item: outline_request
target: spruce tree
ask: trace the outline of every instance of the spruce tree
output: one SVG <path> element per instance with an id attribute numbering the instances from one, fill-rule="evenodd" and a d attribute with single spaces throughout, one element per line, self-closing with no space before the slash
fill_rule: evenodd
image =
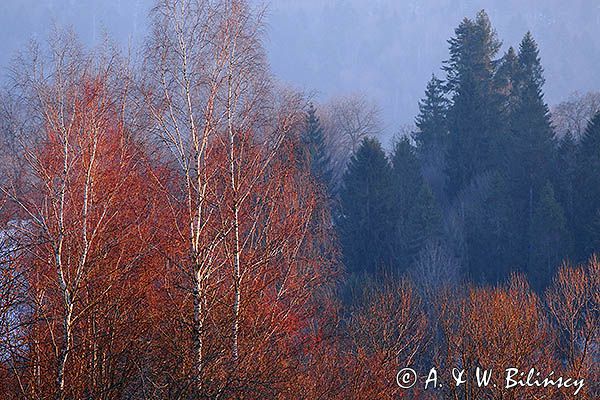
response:
<path id="1" fill-rule="evenodd" d="M 302 138 L 306 151 L 306 157 L 309 164 L 312 175 L 328 190 L 331 186 L 332 175 L 331 171 L 330 158 L 326 147 L 324 135 L 318 116 L 316 114 L 316 110 L 311 102 L 306 119 L 306 127 L 304 132 Z"/>
<path id="2" fill-rule="evenodd" d="M 406 242 L 404 247 L 406 261 L 412 263 L 420 252 L 428 242 L 432 242 L 441 235 L 442 231 L 441 226 L 441 213 L 431 190 L 427 184 L 423 183 L 418 191 L 415 195 L 414 201 L 412 206 L 408 211 L 404 235 Z"/>
<path id="3" fill-rule="evenodd" d="M 445 188 L 446 180 L 445 163 L 448 140 L 447 114 L 449 103 L 445 96 L 445 89 L 442 81 L 433 75 L 425 90 L 425 96 L 419 103 L 419 113 L 416 119 L 417 132 L 413 135 L 416 145 L 416 153 L 419 159 L 423 176 L 440 204 L 445 199 Z"/>
<path id="4" fill-rule="evenodd" d="M 499 122 L 500 104 L 493 85 L 494 59 L 502 43 L 497 39 L 486 12 L 480 11 L 475 21 L 465 18 L 455 31 L 455 36 L 449 40 L 450 48 L 450 57 L 444 68 L 447 73 L 447 88 L 452 94 L 452 105 L 448 114 L 449 140 L 446 169 L 448 175 L 447 192 L 451 197 L 468 185 L 477 174 L 493 169 L 498 164 L 496 146 Z"/>
<path id="5" fill-rule="evenodd" d="M 589 248 L 593 252 L 597 253 L 600 248 L 600 208 L 598 208 L 595 215 L 592 220 L 589 224 L 588 231 L 590 235 Z"/>
<path id="6" fill-rule="evenodd" d="M 504 121 L 504 129 L 508 131 L 509 125 L 509 120 L 514 112 L 518 103 L 518 97 L 519 61 L 517 53 L 512 46 L 511 46 L 499 61 L 497 69 L 494 78 L 495 91 L 499 93 L 501 105 L 501 111 Z"/>
<path id="7" fill-rule="evenodd" d="M 531 34 L 527 33 L 520 43 L 518 55 L 518 67 L 514 81 L 513 91 L 516 98 L 516 104 L 510 116 L 510 129 L 511 153 L 510 162 L 508 168 L 510 174 L 512 187 L 511 192 L 516 207 L 515 211 L 519 224 L 515 232 L 522 244 L 520 248 L 531 248 L 531 243 L 525 244 L 531 239 L 528 235 L 533 222 L 534 206 L 535 199 L 539 197 L 544 185 L 551 177 L 552 162 L 555 158 L 555 139 L 550 120 L 549 109 L 544 101 L 542 88 L 544 83 L 543 72 L 536 44 Z"/>
<path id="8" fill-rule="evenodd" d="M 577 163 L 577 144 L 572 134 L 568 131 L 560 140 L 553 168 L 552 177 L 552 181 L 557 201 L 560 203 L 565 215 L 569 237 L 565 239 L 565 247 L 568 254 L 572 255 L 574 239 L 571 235 L 575 232 L 575 199 L 577 196 L 575 184 Z"/>
<path id="9" fill-rule="evenodd" d="M 473 192 L 469 194 L 470 204 L 465 205 L 465 235 L 468 258 L 467 270 L 472 279 L 479 282 L 494 283 L 506 280 L 510 270 L 521 269 L 520 257 L 525 253 L 519 249 L 514 233 L 514 207 L 506 177 L 498 172 L 485 177 L 477 189 L 473 188 Z"/>
<path id="10" fill-rule="evenodd" d="M 532 287 L 540 291 L 544 290 L 552 278 L 556 269 L 565 255 L 564 250 L 565 235 L 567 231 L 566 222 L 562 208 L 555 198 L 553 189 L 551 184 L 548 181 L 542 188 L 539 198 L 536 203 L 532 221 L 529 232 L 530 240 L 530 245 L 528 269 L 529 276 Z"/>
<path id="11" fill-rule="evenodd" d="M 389 268 L 392 262 L 391 241 L 393 231 L 392 204 L 393 198 L 391 180 L 391 169 L 387 158 L 379 142 L 375 139 L 365 138 L 355 153 L 351 158 L 344 176 L 340 192 L 341 214 L 337 223 L 345 264 L 350 272 L 374 272 L 381 268 Z"/>
<path id="12" fill-rule="evenodd" d="M 600 240 L 595 224 L 600 207 L 600 112 L 593 117 L 580 141 L 578 148 L 575 185 L 576 189 L 575 214 L 576 228 L 575 226 L 576 249 L 579 260 L 584 260 L 590 253 L 600 251 L 598 244 Z"/>
<path id="13" fill-rule="evenodd" d="M 499 107 L 498 111 L 501 118 L 497 122 L 497 131 L 495 137 L 495 146 L 494 150 L 499 169 L 504 172 L 509 171 L 513 167 L 515 162 L 514 149 L 514 141 L 512 128 L 513 118 L 520 102 L 519 95 L 520 66 L 517 52 L 511 46 L 499 61 L 497 67 L 494 77 L 494 91 Z"/>
<path id="14" fill-rule="evenodd" d="M 416 119 L 416 126 L 418 130 L 414 137 L 417 146 L 417 150 L 420 155 L 425 155 L 444 146 L 447 136 L 447 126 L 446 115 L 448 108 L 448 101 L 445 96 L 444 83 L 433 74 L 431 79 L 427 85 L 424 98 L 419 101 L 419 113 Z"/>
<path id="15" fill-rule="evenodd" d="M 430 189 L 422 176 L 415 148 L 410 142 L 409 138 L 405 137 L 396 142 L 391 158 L 392 165 L 393 205 L 393 218 L 395 225 L 395 231 L 393 247 L 396 267 L 402 270 L 410 266 L 415 257 L 425 244 L 440 233 L 441 216 L 435 199 Z"/>
<path id="16" fill-rule="evenodd" d="M 551 169 L 551 163 L 554 158 L 554 135 L 551 125 L 549 111 L 543 97 L 542 87 L 544 83 L 543 73 L 536 43 L 530 33 L 527 33 L 520 44 L 518 57 L 519 61 L 518 75 L 516 80 L 518 85 L 517 92 L 518 102 L 512 116 L 511 126 L 515 158 L 512 164 L 515 174 L 516 194 L 525 204 L 525 212 L 529 221 L 533 212 L 533 200 L 546 182 L 550 177 Z"/>
<path id="17" fill-rule="evenodd" d="M 409 138 L 403 137 L 395 143 L 393 151 L 391 155 L 392 169 L 392 179 L 394 187 L 395 199 L 394 197 L 395 207 L 398 211 L 398 215 L 404 213 L 413 205 L 415 198 L 423 183 L 423 178 L 420 169 L 419 161 L 416 155 L 416 149 L 410 142 Z"/>

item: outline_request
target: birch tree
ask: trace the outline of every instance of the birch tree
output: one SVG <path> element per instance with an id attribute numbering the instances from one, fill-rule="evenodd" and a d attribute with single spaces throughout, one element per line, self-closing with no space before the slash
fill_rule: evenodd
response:
<path id="1" fill-rule="evenodd" d="M 40 46 L 33 46 L 28 56 L 24 56 L 14 78 L 31 119 L 25 122 L 27 136 L 21 137 L 26 177 L 1 186 L 2 193 L 13 208 L 16 221 L 14 236 L 22 250 L 16 267 L 23 276 L 27 290 L 27 333 L 21 344 L 22 355 L 11 360 L 19 381 L 20 396 L 63 399 L 85 397 L 108 398 L 123 394 L 126 380 L 132 379 L 135 364 L 124 365 L 126 359 L 134 354 L 141 357 L 138 344 L 145 316 L 131 318 L 131 310 L 144 301 L 143 282 L 147 277 L 140 273 L 140 262 L 149 255 L 143 245 L 152 236 L 146 221 L 151 221 L 151 197 L 146 186 L 144 156 L 141 144 L 134 141 L 125 119 L 130 81 L 124 73 L 127 69 L 116 53 L 82 51 L 74 35 L 58 30 L 49 42 L 48 53 Z"/>
<path id="2" fill-rule="evenodd" d="M 209 389 L 203 387 L 208 359 L 215 364 L 221 352 L 217 345 L 206 348 L 213 338 L 207 337 L 213 328 L 207 324 L 209 319 L 216 318 L 218 304 L 231 301 L 230 344 L 228 351 L 233 370 L 238 363 L 241 304 L 243 300 L 242 280 L 247 267 L 243 265 L 243 255 L 257 229 L 259 218 L 242 233 L 240 213 L 246 202 L 254 200 L 284 140 L 299 123 L 301 113 L 296 98 L 288 96 L 281 102 L 274 94 L 262 47 L 262 14 L 252 9 L 243 1 L 169 1 L 159 1 L 153 12 L 152 34 L 148 44 L 143 87 L 146 103 L 155 127 L 155 132 L 168 151 L 164 158 L 173 160 L 179 171 L 178 193 L 172 194 L 174 207 L 183 211 L 172 222 L 179 243 L 188 248 L 183 257 L 174 260 L 180 273 L 187 277 L 187 293 L 192 297 L 193 311 L 189 326 L 193 353 L 189 374 L 198 393 Z M 230 282 L 233 290 L 221 291 L 222 282 Z M 229 274 L 223 275 L 223 264 L 230 268 Z M 231 298 L 224 298 L 230 292 Z"/>

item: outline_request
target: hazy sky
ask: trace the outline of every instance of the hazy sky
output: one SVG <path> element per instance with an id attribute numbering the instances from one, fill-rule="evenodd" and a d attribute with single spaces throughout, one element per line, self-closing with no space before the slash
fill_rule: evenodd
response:
<path id="1" fill-rule="evenodd" d="M 550 105 L 558 102 L 574 91 L 600 90 L 600 0 L 370 0 L 273 0 L 268 3 L 268 36 L 265 41 L 272 68 L 278 78 L 297 87 L 317 92 L 318 99 L 325 100 L 332 95 L 360 91 L 381 105 L 387 134 L 394 133 L 401 124 L 411 123 L 417 111 L 417 103 L 431 74 L 440 72 L 441 61 L 448 57 L 447 40 L 463 17 L 473 17 L 479 9 L 485 8 L 504 45 L 503 52 L 511 45 L 516 46 L 525 32 L 530 29 L 539 44 L 547 82 L 545 87 L 546 99 Z M 105 29 L 121 43 L 138 42 L 143 38 L 147 24 L 147 13 L 154 0 L 0 0 L 0 65 L 6 66 L 14 51 L 33 37 L 44 38 L 52 21 L 62 24 L 71 24 L 87 44 L 97 40 Z"/>

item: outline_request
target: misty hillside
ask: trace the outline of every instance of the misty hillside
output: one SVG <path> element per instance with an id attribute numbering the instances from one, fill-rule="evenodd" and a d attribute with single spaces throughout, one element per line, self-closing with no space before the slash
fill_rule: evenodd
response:
<path id="1" fill-rule="evenodd" d="M 567 8 L 562 0 L 537 1 L 507 0 L 486 1 L 450 0 L 377 0 L 373 1 L 351 0 L 281 0 L 263 1 L 254 0 L 254 4 L 265 4 L 268 10 L 267 36 L 265 44 L 274 73 L 283 80 L 304 89 L 316 92 L 321 101 L 340 93 L 362 91 L 382 107 L 386 133 L 389 138 L 404 124 L 412 124 L 417 111 L 415 99 L 421 97 L 423 87 L 433 72 L 439 72 L 439 63 L 446 58 L 446 40 L 452 33 L 455 22 L 483 8 L 487 10 L 506 48 L 510 45 L 516 46 L 522 35 L 529 30 L 534 32 L 539 45 L 548 83 L 545 89 L 546 99 L 550 105 L 556 104 L 575 91 L 583 92 L 600 90 L 597 67 L 600 63 L 600 43 L 596 39 L 600 33 L 600 4 L 593 0 L 573 0 Z M 52 20 L 62 24 L 72 24 L 86 43 L 100 38 L 104 29 L 125 46 L 130 38 L 137 44 L 146 32 L 145 22 L 152 0 L 83 0 L 23 0 L 0 2 L 0 65 L 6 66 L 11 54 L 31 36 L 44 37 Z"/>

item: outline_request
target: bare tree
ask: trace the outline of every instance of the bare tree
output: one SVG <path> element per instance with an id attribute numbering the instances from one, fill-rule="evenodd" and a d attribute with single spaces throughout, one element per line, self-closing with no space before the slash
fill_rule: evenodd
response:
<path id="1" fill-rule="evenodd" d="M 363 138 L 381 135 L 382 125 L 379 107 L 364 96 L 359 94 L 354 94 L 334 98 L 324 105 L 320 115 L 326 137 L 326 142 L 331 158 L 333 177 L 333 182 L 339 182 L 351 155 L 358 147 Z"/>
<path id="2" fill-rule="evenodd" d="M 504 370 L 515 365 L 532 365 L 547 374 L 557 368 L 553 345 L 553 334 L 538 298 L 530 289 L 525 278 L 520 276 L 513 276 L 506 285 L 498 287 L 467 287 L 442 291 L 437 303 L 441 335 L 435 357 L 438 365 L 458 366 L 465 371 L 465 375 L 473 376 L 475 368 Z M 512 391 L 499 384 L 492 377 L 493 385 L 481 386 L 469 379 L 461 385 L 444 384 L 442 389 L 445 398 L 477 399 L 483 397 L 495 399 L 539 399 L 538 388 L 522 388 Z M 547 388 L 548 398 L 555 398 L 554 388 Z M 451 381 L 452 377 L 450 373 L 444 373 L 441 380 Z"/>
<path id="3" fill-rule="evenodd" d="M 25 354 L 22 343 L 25 332 L 28 312 L 26 303 L 27 295 L 26 291 L 27 287 L 23 275 L 15 265 L 17 260 L 21 253 L 16 236 L 17 229 L 12 226 L 16 221 L 2 221 L 0 232 L 0 381 L 3 374 L 9 376 L 19 376 L 13 373 L 15 367 L 13 360 Z M 11 381 L 14 387 L 23 387 L 19 382 Z M 4 207 L 7 203 L 1 203 L 0 211 L 7 211 Z"/>
<path id="4" fill-rule="evenodd" d="M 214 354 L 222 351 L 215 348 L 207 357 L 205 344 L 211 309 L 226 301 L 220 288 L 224 278 L 220 256 L 224 253 L 231 268 L 230 276 L 232 285 L 230 351 L 233 368 L 237 365 L 239 356 L 239 331 L 242 295 L 242 281 L 246 268 L 241 262 L 250 237 L 255 237 L 256 225 L 252 225 L 249 231 L 241 232 L 240 212 L 264 178 L 282 143 L 299 121 L 300 115 L 295 96 L 275 96 L 262 45 L 262 12 L 257 12 L 243 0 L 162 0 L 153 10 L 152 34 L 147 49 L 143 93 L 158 136 L 169 150 L 181 174 L 181 190 L 173 200 L 185 202 L 184 219 L 175 218 L 172 223 L 181 243 L 187 243 L 188 252 L 183 259 L 173 259 L 183 273 L 190 277 L 190 293 L 193 299 L 193 316 L 191 324 L 193 349 L 192 378 L 198 391 L 203 391 L 203 376 L 207 359 L 215 360 Z M 223 188 L 223 174 L 226 170 L 227 192 Z M 159 182 L 166 189 L 170 182 Z"/>
<path id="5" fill-rule="evenodd" d="M 44 65 L 42 56 L 38 46 L 33 44 L 30 68 L 24 73 L 19 71 L 16 79 L 30 97 L 29 103 L 41 118 L 41 124 L 46 124 L 55 134 L 57 138 L 58 160 L 63 163 L 54 181 L 46 182 L 50 189 L 48 198 L 44 200 L 51 206 L 47 213 L 32 204 L 27 204 L 18 198 L 16 189 L 11 193 L 4 191 L 28 214 L 34 225 L 39 227 L 44 233 L 51 247 L 53 260 L 57 274 L 56 279 L 61 292 L 64 308 L 62 315 L 62 339 L 57 342 L 58 365 L 56 372 L 57 398 L 64 399 L 65 381 L 65 369 L 73 347 L 73 323 L 76 299 L 83 276 L 89 248 L 89 230 L 93 231 L 96 227 L 91 227 L 84 221 L 82 225 L 82 238 L 87 244 L 76 263 L 71 264 L 63 253 L 66 239 L 65 210 L 68 206 L 69 177 L 72 173 L 74 159 L 78 156 L 73 155 L 73 142 L 77 141 L 77 129 L 74 122 L 76 118 L 76 100 L 72 95 L 71 89 L 81 82 L 90 63 L 83 55 L 77 42 L 72 35 L 65 36 L 58 34 L 50 41 L 51 65 Z M 40 155 L 31 152 L 25 156 L 30 159 L 30 168 L 42 178 L 54 175 L 47 168 L 53 168 Z M 87 215 L 88 200 L 91 178 L 88 173 L 82 214 Z M 35 237 L 35 231 L 25 231 L 26 236 Z"/>
<path id="6" fill-rule="evenodd" d="M 144 210 L 144 202 L 133 204 L 142 192 L 140 169 L 142 153 L 128 132 L 123 110 L 127 107 L 129 82 L 125 65 L 117 54 L 101 48 L 96 52 L 84 52 L 73 34 L 57 29 L 49 41 L 47 52 L 34 43 L 27 55 L 22 56 L 14 71 L 14 85 L 30 118 L 21 121 L 25 134 L 20 138 L 25 177 L 15 176 L 0 189 L 12 206 L 16 222 L 11 225 L 21 251 L 12 255 L 27 288 L 28 332 L 21 345 L 27 356 L 15 355 L 10 364 L 17 366 L 15 376 L 19 379 L 21 396 L 32 397 L 52 394 L 57 399 L 80 397 L 84 394 L 115 396 L 123 390 L 123 385 L 115 383 L 130 376 L 131 368 L 117 367 L 123 360 L 123 351 L 135 354 L 127 335 L 135 335 L 135 320 L 117 311 L 128 307 L 127 302 L 141 297 L 140 293 L 131 294 L 130 288 L 135 287 L 132 272 L 139 259 L 138 248 L 142 227 L 130 212 Z M 122 331 L 123 318 L 127 318 L 131 328 Z M 128 285 L 116 284 L 131 279 Z"/>
<path id="7" fill-rule="evenodd" d="M 413 124 L 408 124 L 404 123 L 406 124 L 401 124 L 397 129 L 392 141 L 394 143 L 401 139 L 405 137 L 408 137 L 411 141 L 412 144 L 415 145 L 414 135 L 417 130 L 417 127 Z"/>
<path id="8" fill-rule="evenodd" d="M 347 322 L 347 327 L 350 345 L 349 351 L 351 360 L 347 366 L 347 398 L 357 393 L 368 398 L 381 398 L 390 399 L 395 398 L 402 392 L 396 382 L 396 373 L 405 366 L 415 365 L 428 345 L 428 326 L 421 299 L 410 280 L 389 276 L 379 279 L 368 280 L 360 290 Z"/>
<path id="9" fill-rule="evenodd" d="M 593 380 L 598 377 L 599 371 L 596 361 L 599 355 L 598 341 L 600 318 L 600 263 L 597 257 L 593 256 L 587 265 L 574 267 L 563 265 L 557 273 L 552 285 L 546 290 L 546 303 L 551 316 L 558 329 L 561 351 L 567 362 L 568 372 L 578 377 L 584 377 Z"/>
<path id="10" fill-rule="evenodd" d="M 576 92 L 570 96 L 568 100 L 562 102 L 552 108 L 551 114 L 552 122 L 556 130 L 557 135 L 561 137 L 569 131 L 577 140 L 582 136 L 589 122 L 595 114 L 600 111 L 600 93 L 596 92 L 590 92 L 583 94 Z"/>
<path id="11" fill-rule="evenodd" d="M 175 227 L 183 242 L 188 241 L 189 249 L 186 259 L 180 261 L 179 267 L 191 275 L 193 304 L 192 340 L 193 344 L 193 377 L 201 388 L 204 359 L 203 337 L 208 303 L 208 281 L 213 273 L 212 252 L 224 235 L 215 235 L 210 242 L 203 243 L 206 222 L 212 214 L 206 200 L 210 178 L 206 162 L 209 142 L 218 127 L 222 126 L 223 108 L 219 101 L 226 78 L 227 48 L 219 39 L 214 27 L 220 23 L 217 6 L 211 1 L 165 1 L 159 2 L 152 11 L 152 32 L 147 51 L 144 93 L 149 110 L 161 138 L 173 155 L 183 174 L 182 198 L 185 202 L 187 210 L 183 224 Z"/>
<path id="12" fill-rule="evenodd" d="M 444 288 L 453 287 L 460 283 L 462 277 L 461 267 L 458 260 L 443 242 L 439 241 L 427 242 L 418 255 L 411 270 L 411 278 L 415 283 L 416 287 L 420 290 L 422 298 L 431 305 L 437 298 L 438 293 Z"/>

